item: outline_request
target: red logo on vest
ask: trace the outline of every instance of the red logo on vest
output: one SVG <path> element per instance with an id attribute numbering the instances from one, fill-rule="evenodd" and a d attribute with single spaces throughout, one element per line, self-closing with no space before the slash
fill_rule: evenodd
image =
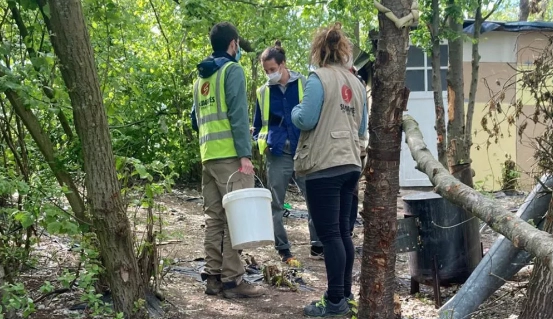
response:
<path id="1" fill-rule="evenodd" d="M 207 96 L 209 93 L 210 87 L 209 82 L 207 82 L 203 84 L 201 88 L 201 93 L 203 96 Z"/>
<path id="2" fill-rule="evenodd" d="M 342 97 L 345 102 L 349 104 L 351 102 L 352 98 L 352 90 L 347 85 L 343 85 L 341 91 Z"/>

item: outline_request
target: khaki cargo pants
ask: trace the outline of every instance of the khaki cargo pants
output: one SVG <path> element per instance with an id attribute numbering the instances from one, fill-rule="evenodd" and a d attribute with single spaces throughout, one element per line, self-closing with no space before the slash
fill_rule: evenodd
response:
<path id="1" fill-rule="evenodd" d="M 204 245 L 206 257 L 206 263 L 202 276 L 204 279 L 207 275 L 220 276 L 223 283 L 232 282 L 239 283 L 245 271 L 240 258 L 239 251 L 232 248 L 225 211 L 222 205 L 223 196 L 227 193 L 227 180 L 228 182 L 228 190 L 232 191 L 241 189 L 254 187 L 254 176 L 245 174 L 238 172 L 232 176 L 229 182 L 229 177 L 240 168 L 240 160 L 236 158 L 213 160 L 203 163 L 202 176 L 202 194 L 204 199 L 205 225 L 206 227 Z"/>

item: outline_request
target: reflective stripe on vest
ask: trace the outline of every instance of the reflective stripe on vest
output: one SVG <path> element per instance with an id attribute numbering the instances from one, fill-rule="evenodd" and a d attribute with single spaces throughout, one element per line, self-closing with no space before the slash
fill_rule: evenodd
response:
<path id="1" fill-rule="evenodd" d="M 259 133 L 257 142 L 260 154 L 264 154 L 267 147 L 267 142 L 269 127 L 268 129 L 270 110 L 270 89 L 266 86 L 268 85 L 264 85 L 257 90 L 257 98 L 262 116 L 262 127 Z M 303 98 L 303 92 L 305 84 L 305 78 L 301 76 L 298 78 L 299 83 L 298 87 L 299 99 L 299 103 L 301 103 Z"/>
<path id="2" fill-rule="evenodd" d="M 200 152 L 202 162 L 214 159 L 237 157 L 230 123 L 228 119 L 226 102 L 224 89 L 226 68 L 235 62 L 228 62 L 214 74 L 208 78 L 199 78 L 194 85 L 194 101 L 196 108 L 196 115 L 199 131 Z"/>

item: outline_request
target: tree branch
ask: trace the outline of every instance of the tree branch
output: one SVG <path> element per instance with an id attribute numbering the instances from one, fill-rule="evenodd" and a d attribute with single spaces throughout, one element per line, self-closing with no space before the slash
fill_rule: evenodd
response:
<path id="1" fill-rule="evenodd" d="M 146 115 L 143 119 L 132 122 L 119 125 L 110 125 L 109 128 L 112 129 L 119 129 L 123 128 L 128 127 L 146 122 L 152 121 L 156 120 L 157 122 L 159 116 L 166 115 L 172 116 L 171 115 L 177 116 L 181 115 L 177 112 L 178 113 L 172 113 L 162 110 L 163 111 L 159 111 L 154 114 L 150 115 Z"/>
<path id="2" fill-rule="evenodd" d="M 10 10 L 4 10 L 4 15 L 2 16 L 2 20 L 0 22 L 0 29 L 2 29 L 4 25 L 7 20 L 6 18 L 7 18 L 9 11 Z"/>
<path id="3" fill-rule="evenodd" d="M 262 4 L 251 1 L 245 0 L 225 0 L 225 1 L 245 4 L 257 7 L 269 8 L 274 9 L 280 9 L 299 6 L 298 5 L 290 4 L 278 5 Z M 326 4 L 329 2 L 325 0 L 323 1 L 313 1 L 309 3 L 303 4 L 300 6 L 310 6 L 320 4 Z"/>
<path id="4" fill-rule="evenodd" d="M 61 186 L 67 186 L 70 191 L 65 193 L 67 199 L 75 214 L 77 220 L 81 226 L 90 225 L 90 221 L 86 215 L 86 210 L 84 202 L 71 176 L 56 159 L 53 143 L 43 129 L 37 117 L 31 110 L 26 107 L 17 92 L 7 88 L 4 93 L 18 116 L 22 121 L 28 131 L 38 147 L 55 176 Z M 6 75 L 0 71 L 0 77 Z"/>
<path id="5" fill-rule="evenodd" d="M 484 21 L 488 20 L 491 15 L 498 9 L 501 4 L 503 0 L 498 0 L 494 5 L 490 12 L 485 16 L 483 17 L 483 21 Z"/>
<path id="6" fill-rule="evenodd" d="M 17 165 L 23 173 L 25 171 L 25 167 L 19 153 L 18 154 L 17 149 L 14 144 L 11 136 L 9 130 L 10 126 L 7 120 L 4 120 L 5 124 L 5 128 L 2 126 L 0 126 L 0 132 L 6 142 L 6 144 L 11 151 Z M 0 105 L 2 109 L 4 116 L 5 119 L 7 119 L 4 101 L 3 99 L 0 99 Z"/>
<path id="7" fill-rule="evenodd" d="M 36 63 L 35 59 L 37 56 L 35 49 L 31 46 L 25 40 L 29 35 L 28 31 L 25 25 L 19 10 L 17 6 L 16 2 L 8 1 L 8 6 L 12 14 L 12 17 L 16 23 L 23 43 L 24 43 L 32 65 L 34 69 L 37 73 L 40 73 L 40 67 Z M 74 136 L 68 120 L 60 107 L 57 115 L 60 122 L 64 131 L 68 138 L 68 140 L 72 140 Z M 45 79 L 41 80 L 41 88 L 44 93 L 48 98 L 52 104 L 57 104 L 59 103 L 56 99 L 53 91 L 48 85 L 46 77 Z"/>
<path id="8" fill-rule="evenodd" d="M 33 301 L 35 304 L 51 296 L 56 295 L 62 294 L 70 291 L 72 289 L 68 288 L 60 288 L 47 293 L 43 295 L 42 295 L 34 300 Z"/>
<path id="9" fill-rule="evenodd" d="M 447 171 L 433 156 L 427 148 L 417 122 L 409 115 L 403 115 L 403 128 L 410 151 L 417 164 L 417 169 L 424 173 L 428 176 L 435 187 L 435 191 L 450 202 L 463 208 L 486 223 L 490 228 L 503 235 L 512 242 L 515 247 L 525 250 L 534 256 L 546 262 L 549 269 L 553 271 L 553 238 L 551 234 L 537 229 L 478 192 L 460 182 Z"/>
<path id="10" fill-rule="evenodd" d="M 439 17 L 440 13 L 439 8 L 439 0 L 431 0 L 431 10 L 432 14 L 431 23 L 426 24 L 430 31 L 432 46 L 431 62 L 432 66 L 432 80 L 434 103 L 436 117 L 435 118 L 435 126 L 437 134 L 437 144 L 438 160 L 447 168 L 447 149 L 446 145 L 447 137 L 445 119 L 446 114 L 444 108 L 441 70 L 440 49 L 440 22 Z"/>
<path id="11" fill-rule="evenodd" d="M 480 58 L 479 51 L 479 42 L 481 31 L 481 27 L 484 20 L 482 16 L 482 0 L 477 0 L 478 4 L 475 15 L 472 47 L 471 75 L 471 79 L 469 93 L 469 98 L 466 115 L 465 126 L 465 139 L 468 147 L 472 147 L 472 125 L 476 100 L 476 93 L 478 88 L 479 62 Z"/>
<path id="12" fill-rule="evenodd" d="M 166 48 L 169 60 L 172 60 L 171 48 L 170 47 L 170 42 L 164 31 L 159 15 L 152 1 L 153 0 L 149 0 L 149 3 L 154 13 L 155 18 L 160 30 L 160 32 L 166 43 Z M 170 76 L 176 91 L 177 87 L 178 89 L 176 80 L 174 75 L 171 71 Z"/>
<path id="13" fill-rule="evenodd" d="M 542 182 L 540 178 L 536 177 L 535 176 L 535 180 L 544 188 L 543 192 L 546 193 L 553 193 L 553 192 L 552 188 L 548 187 L 544 182 Z"/>
<path id="14" fill-rule="evenodd" d="M 467 109 L 465 125 L 466 125 L 465 134 L 465 140 L 467 141 L 468 147 L 472 147 L 472 132 L 474 111 L 476 102 L 476 95 L 478 87 L 479 69 L 479 62 L 480 58 L 479 51 L 479 41 L 481 33 L 481 29 L 483 22 L 487 20 L 495 11 L 503 0 L 498 0 L 490 12 L 484 17 L 482 15 L 482 8 L 483 4 L 482 0 L 477 0 L 478 5 L 475 13 L 472 49 L 472 59 L 471 64 L 472 70 L 470 87 L 469 92 L 469 100 Z"/>
<path id="15" fill-rule="evenodd" d="M 520 0 L 519 3 L 519 12 L 518 21 L 527 21 L 530 13 L 530 1 L 528 0 Z"/>

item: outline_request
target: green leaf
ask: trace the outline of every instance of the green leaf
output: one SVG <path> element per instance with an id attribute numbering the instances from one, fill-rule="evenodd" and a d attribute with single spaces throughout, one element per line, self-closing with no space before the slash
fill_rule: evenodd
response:
<path id="1" fill-rule="evenodd" d="M 2 42 L 0 45 L 0 54 L 5 55 L 9 55 L 11 52 L 12 47 L 9 43 L 5 42 Z"/>
<path id="2" fill-rule="evenodd" d="M 53 291 L 54 287 L 49 281 L 45 281 L 43 285 L 40 287 L 39 291 L 44 294 Z"/>
<path id="3" fill-rule="evenodd" d="M 140 97 L 141 96 L 141 92 L 140 91 L 136 86 L 131 84 L 130 86 L 132 90 L 136 96 L 136 97 Z"/>
<path id="4" fill-rule="evenodd" d="M 150 185 L 146 185 L 146 195 L 149 199 L 153 199 L 154 195 L 153 193 L 152 186 Z"/>
<path id="5" fill-rule="evenodd" d="M 77 224 L 69 220 L 65 220 L 62 224 L 62 229 L 63 233 L 68 233 L 66 234 L 74 235 L 79 233 L 79 229 Z"/>
<path id="6" fill-rule="evenodd" d="M 49 18 L 51 18 L 51 15 L 49 3 L 48 3 L 44 6 L 43 7 L 43 11 L 45 15 Z"/>
<path id="7" fill-rule="evenodd" d="M 28 194 L 30 189 L 29 185 L 25 182 L 24 181 L 20 181 L 17 183 L 17 187 L 19 194 L 23 195 L 27 195 Z"/>
<path id="8" fill-rule="evenodd" d="M 60 233 L 61 227 L 62 229 L 62 225 L 60 222 L 56 221 L 52 222 L 47 224 L 47 231 L 51 234 L 56 234 Z"/>
<path id="9" fill-rule="evenodd" d="M 121 156 L 117 156 L 116 159 L 116 170 L 120 170 L 123 169 L 123 168 L 126 163 L 126 158 Z"/>
<path id="10" fill-rule="evenodd" d="M 34 216 L 30 213 L 26 211 L 19 211 L 14 217 L 15 220 L 21 223 L 21 224 L 23 228 L 27 228 L 34 224 L 35 219 Z"/>
<path id="11" fill-rule="evenodd" d="M 21 86 L 19 83 L 12 81 L 8 78 L 10 76 L 5 76 L 1 78 L 0 79 L 0 88 L 5 89 L 3 90 L 9 89 L 13 90 L 17 90 L 21 88 Z"/>
<path id="12" fill-rule="evenodd" d="M 38 8 L 38 6 L 37 1 L 33 0 L 21 0 L 19 1 L 21 5 L 24 10 L 34 10 Z"/>
<path id="13" fill-rule="evenodd" d="M 150 179 L 151 177 L 151 176 L 147 171 L 144 165 L 140 164 L 136 163 L 138 164 L 135 164 L 135 169 L 139 174 L 141 179 Z"/>

